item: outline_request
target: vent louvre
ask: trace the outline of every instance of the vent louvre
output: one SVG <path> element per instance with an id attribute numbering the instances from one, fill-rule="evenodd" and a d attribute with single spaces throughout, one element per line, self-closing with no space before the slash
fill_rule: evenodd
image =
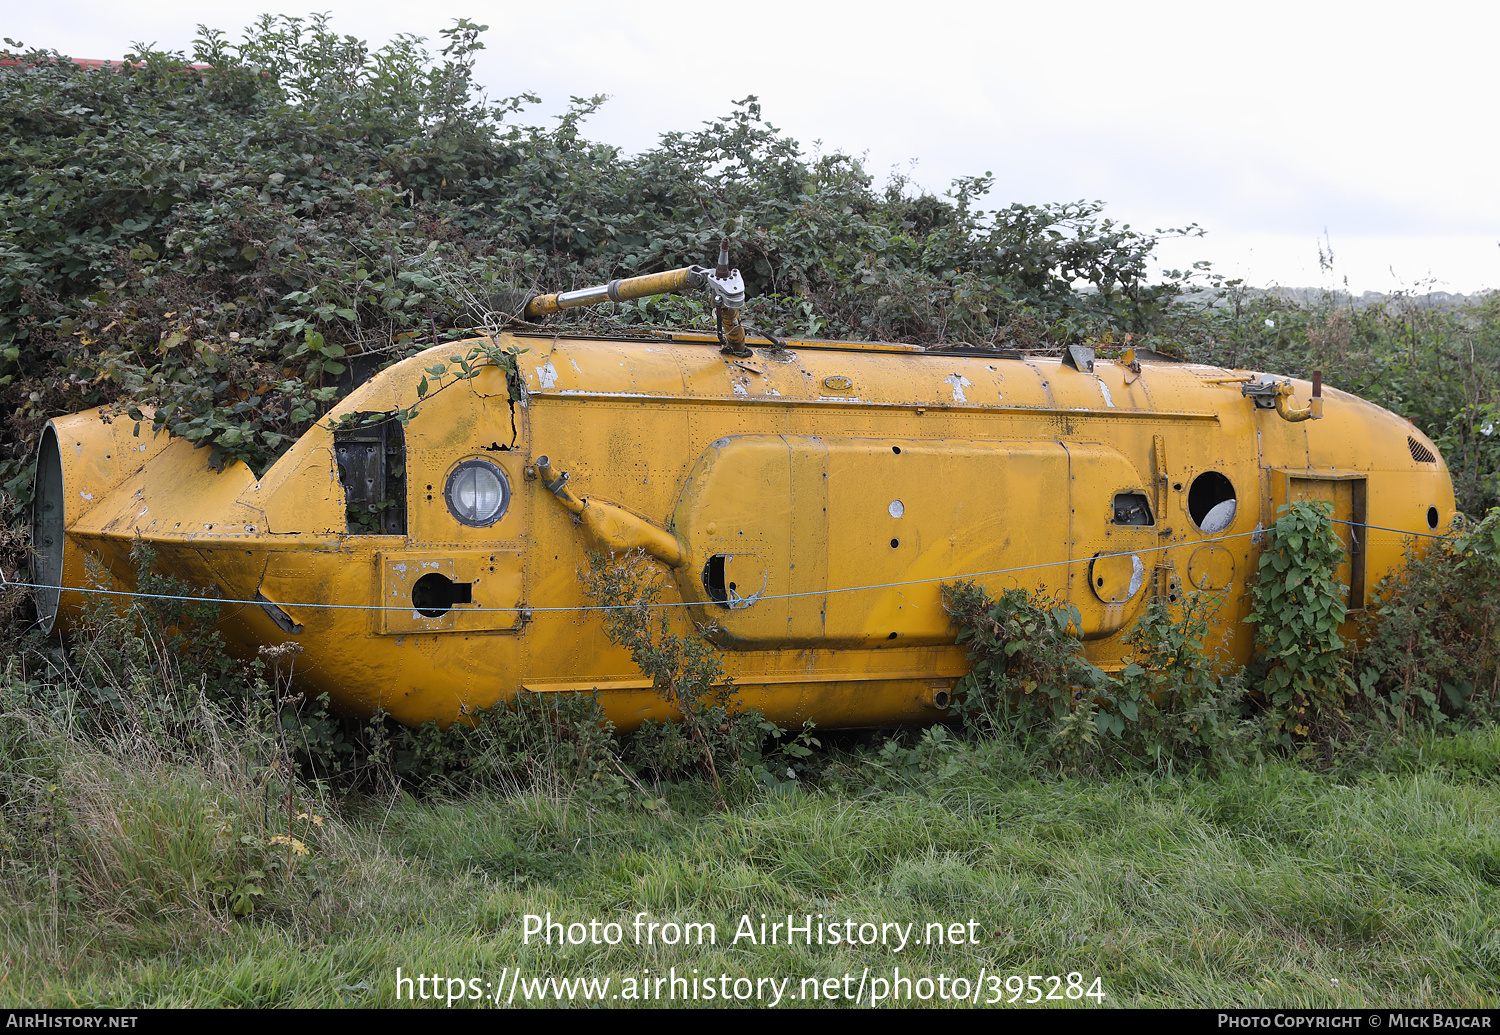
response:
<path id="1" fill-rule="evenodd" d="M 1413 460 L 1420 463 L 1436 463 L 1436 457 L 1433 452 L 1413 437 L 1408 436 L 1408 447 Z"/>

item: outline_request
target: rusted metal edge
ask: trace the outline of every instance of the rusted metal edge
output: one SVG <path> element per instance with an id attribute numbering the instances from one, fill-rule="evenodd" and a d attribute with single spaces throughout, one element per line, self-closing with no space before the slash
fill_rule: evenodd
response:
<path id="1" fill-rule="evenodd" d="M 859 673 L 790 673 L 758 674 L 748 679 L 733 679 L 736 689 L 755 686 L 831 682 L 837 683 L 936 680 L 962 677 L 967 671 L 967 666 L 960 665 L 949 671 L 939 671 L 932 668 L 908 671 Z M 538 693 L 631 691 L 653 689 L 654 683 L 648 679 L 627 680 L 594 680 L 559 682 L 529 681 L 522 683 L 522 689 Z"/>

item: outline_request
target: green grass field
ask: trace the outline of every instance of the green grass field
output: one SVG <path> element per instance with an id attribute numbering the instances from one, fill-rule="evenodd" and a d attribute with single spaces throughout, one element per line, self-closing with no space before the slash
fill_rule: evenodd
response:
<path id="1" fill-rule="evenodd" d="M 275 812 L 233 765 L 123 762 L 71 741 L 58 778 L 39 791 L 30 851 L 20 852 L 15 818 L 6 834 L 0 997 L 14 1005 L 133 1007 L 434 1006 L 506 1004 L 556 1005 L 558 988 L 531 984 L 546 977 L 609 979 L 604 1004 L 695 1005 L 809 1005 L 852 1002 L 939 1006 L 1054 995 L 1051 1006 L 1116 1006 L 1496 1007 L 1500 996 L 1500 730 L 1489 728 L 1377 748 L 1330 776 L 1285 761 L 1227 773 L 1058 778 L 1000 743 L 958 746 L 938 774 L 903 778 L 879 772 L 873 752 L 837 748 L 814 787 L 772 791 L 736 785 L 722 806 L 698 783 L 603 807 L 557 789 L 420 801 L 403 793 L 311 806 L 299 799 L 292 843 L 263 848 Z M 812 916 L 826 944 L 759 944 L 760 917 Z M 636 916 L 644 924 L 714 924 L 714 944 L 672 945 L 636 943 Z M 563 925 L 596 921 L 595 944 L 563 945 L 524 935 L 525 916 L 550 917 Z M 902 945 L 829 944 L 828 925 L 856 936 L 865 923 L 913 926 Z M 249 887 L 256 910 L 235 918 L 230 896 Z M 946 944 L 920 944 L 929 923 L 942 924 Z M 254 870 L 234 850 L 255 843 Z M 733 938 L 745 915 L 758 936 Z M 1010 976 L 1059 976 L 1030 987 Z M 588 988 L 573 988 L 571 1002 L 589 1002 Z"/>

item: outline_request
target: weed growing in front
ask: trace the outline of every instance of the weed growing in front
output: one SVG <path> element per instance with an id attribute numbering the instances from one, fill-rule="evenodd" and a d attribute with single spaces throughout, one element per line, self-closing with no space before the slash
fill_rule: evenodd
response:
<path id="1" fill-rule="evenodd" d="M 1240 679 L 1203 663 L 1203 640 L 1210 611 L 1220 603 L 1215 598 L 1193 594 L 1175 609 L 1153 598 L 1126 640 L 1133 650 L 1120 673 L 1110 674 L 1085 661 L 1076 630 L 1080 620 L 1075 609 L 1021 589 L 1005 590 L 993 597 L 972 582 L 944 586 L 945 605 L 958 628 L 957 641 L 968 644 L 971 670 L 954 688 L 965 734 L 971 738 L 1001 737 L 1035 752 L 1066 771 L 1110 765 L 1167 767 L 1180 762 L 1232 765 L 1246 758 L 1251 738 L 1235 707 L 1244 691 Z M 938 740 L 926 745 L 929 751 L 942 747 Z"/>
<path id="2" fill-rule="evenodd" d="M 601 613 L 609 639 L 629 650 L 636 665 L 653 680 L 653 684 L 678 721 L 663 723 L 648 719 L 629 741 L 628 757 L 638 766 L 658 778 L 671 778 L 695 771 L 707 778 L 722 795 L 722 777 L 739 772 L 753 774 L 759 783 L 774 785 L 794 780 L 809 769 L 817 741 L 812 735 L 812 722 L 791 736 L 756 711 L 732 706 L 733 685 L 725 676 L 720 657 L 704 636 L 681 636 L 673 633 L 667 611 L 656 606 L 663 588 L 661 574 L 640 551 L 621 557 L 593 554 L 583 578 L 586 595 L 610 609 Z"/>
<path id="3" fill-rule="evenodd" d="M 392 1005 L 388 974 L 418 958 L 449 970 L 511 966 L 527 952 L 512 931 L 520 913 L 721 918 L 764 911 L 976 917 L 985 936 L 973 959 L 993 968 L 1052 958 L 1064 942 L 1074 966 L 1102 975 L 1111 1003 L 1326 1005 L 1412 1000 L 1409 957 L 1440 961 L 1423 1004 L 1481 1003 L 1494 996 L 1494 838 L 1474 817 L 1494 811 L 1494 727 L 1433 738 L 1424 711 L 1395 694 L 1415 662 L 1393 635 L 1379 653 L 1344 651 L 1354 677 L 1383 664 L 1369 689 L 1345 701 L 1346 723 L 1311 727 L 1358 742 L 1363 760 L 1334 752 L 1335 780 L 1274 741 L 1270 706 L 1252 707 L 1258 684 L 1221 680 L 1199 663 L 1207 596 L 1144 609 L 1125 669 L 1108 675 L 1086 664 L 1051 603 L 1014 595 L 990 602 L 971 586 L 966 605 L 993 660 L 960 722 L 889 736 L 782 732 L 750 713 L 733 720 L 750 733 L 736 750 L 713 724 L 714 708 L 733 709 L 708 647 L 662 627 L 656 610 L 623 607 L 638 623 L 619 628 L 699 717 L 720 787 L 707 778 L 702 743 L 684 723 L 648 727 L 646 740 L 616 737 L 593 697 L 526 694 L 439 730 L 335 718 L 295 690 L 295 651 L 220 670 L 211 626 L 175 610 L 112 608 L 94 613 L 68 649 L 20 641 L 0 678 L 0 939 L 17 1002 Z M 1380 607 L 1382 621 L 1412 624 L 1414 609 L 1434 606 L 1412 588 L 1443 586 L 1443 609 L 1487 607 L 1493 523 L 1412 567 L 1412 583 Z M 1472 694 L 1449 694 L 1463 652 L 1486 666 L 1483 641 L 1440 638 L 1432 673 L 1445 728 L 1486 715 L 1492 669 L 1474 670 Z M 686 956 L 654 948 L 644 966 L 724 967 L 782 975 L 787 961 L 711 948 Z M 610 957 L 549 954 L 546 965 L 575 976 L 610 970 Z M 630 558 L 595 562 L 610 592 L 631 592 Z M 915 956 L 878 956 L 865 964 L 915 966 Z M 654 736 L 676 732 L 676 763 Z M 834 953 L 826 965 L 847 969 L 856 959 Z M 1405 718 L 1401 740 L 1378 738 Z"/>
<path id="4" fill-rule="evenodd" d="M 1252 586 L 1252 611 L 1245 621 L 1257 624 L 1257 651 L 1262 690 L 1271 735 L 1285 748 L 1308 744 L 1308 738 L 1325 741 L 1346 726 L 1348 702 L 1358 689 L 1349 674 L 1339 630 L 1347 615 L 1345 589 L 1335 576 L 1345 551 L 1333 527 L 1331 504 L 1299 500 L 1284 506 L 1261 556 L 1258 577 Z"/>

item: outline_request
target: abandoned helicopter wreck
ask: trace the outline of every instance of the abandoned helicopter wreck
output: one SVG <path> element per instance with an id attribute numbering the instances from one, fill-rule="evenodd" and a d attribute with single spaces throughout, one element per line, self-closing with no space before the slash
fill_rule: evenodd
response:
<path id="1" fill-rule="evenodd" d="M 38 448 L 34 570 L 44 625 L 65 627 L 82 607 L 86 555 L 97 554 L 113 588 L 132 588 L 131 548 L 138 538 L 155 549 L 159 569 L 224 598 L 219 628 L 234 650 L 298 641 L 298 683 L 362 715 L 382 709 L 405 723 L 446 722 L 517 692 L 597 692 L 608 715 L 623 730 L 669 713 L 650 682 L 609 638 L 577 579 L 591 551 L 643 550 L 664 574 L 673 622 L 708 629 L 741 701 L 781 723 L 859 726 L 935 719 L 968 666 L 940 600 L 942 583 L 969 576 L 992 589 L 1039 588 L 1078 609 L 1087 657 L 1104 668 L 1119 667 L 1127 631 L 1152 595 L 1172 600 L 1195 589 L 1222 594 L 1207 646 L 1243 664 L 1253 641 L 1246 584 L 1278 507 L 1296 497 L 1330 501 L 1348 554 L 1340 573 L 1353 617 L 1382 575 L 1404 563 L 1410 534 L 1446 529 L 1454 514 L 1453 486 L 1435 445 L 1401 417 L 1343 392 L 1260 374 L 1183 364 L 1096 360 L 1083 348 L 1052 360 L 993 350 L 768 339 L 758 347 L 739 318 L 744 286 L 722 262 L 529 300 L 525 315 L 691 287 L 711 292 L 721 331 L 631 338 L 571 337 L 531 329 L 437 347 L 390 367 L 353 392 L 259 479 L 241 463 L 216 472 L 193 443 L 91 411 L 50 421 Z M 431 367 L 476 344 L 514 357 L 420 396 Z"/>

